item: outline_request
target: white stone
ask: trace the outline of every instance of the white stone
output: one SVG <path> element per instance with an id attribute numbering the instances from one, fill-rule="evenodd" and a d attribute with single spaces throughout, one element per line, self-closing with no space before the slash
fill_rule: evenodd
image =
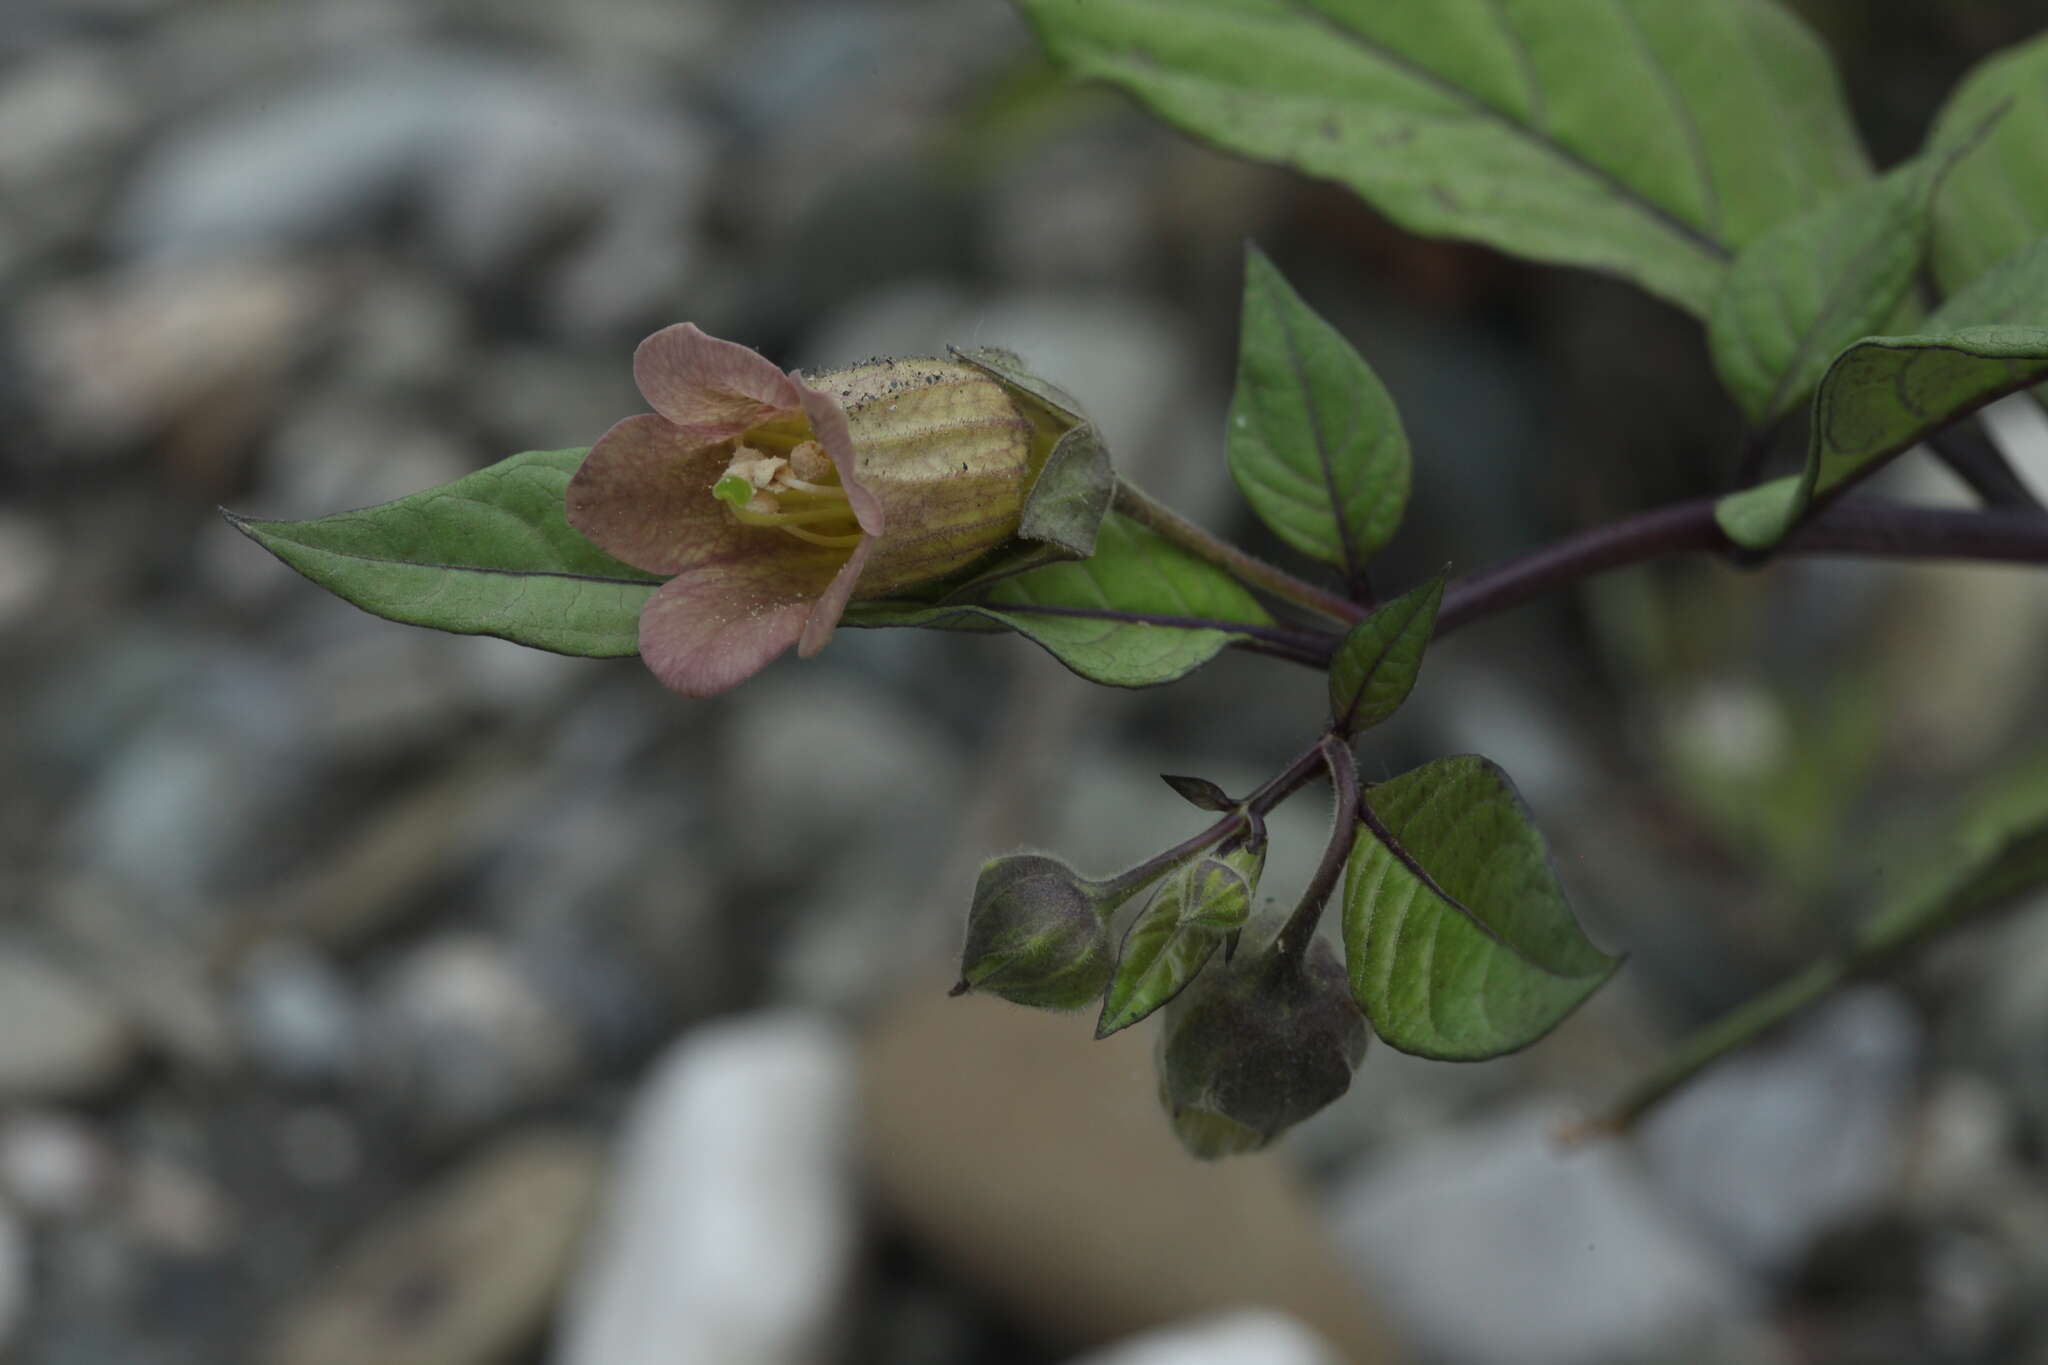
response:
<path id="1" fill-rule="evenodd" d="M 1072 1365 L 1340 1365 L 1339 1355 L 1311 1329 L 1282 1314 L 1263 1310 L 1244 1310 L 1142 1334 L 1072 1361 Z"/>
<path id="2" fill-rule="evenodd" d="M 627 1123 L 604 1215 L 567 1304 L 554 1359 L 556 1365 L 668 1365 L 680 1361 L 715 1361 L 722 1365 L 806 1365 L 834 1358 L 858 1229 L 848 1167 L 853 1095 L 852 1055 L 836 1029 L 814 1017 L 770 1013 L 713 1024 L 687 1035 L 656 1065 Z"/>
<path id="3" fill-rule="evenodd" d="M 1465 1365 L 1580 1365 L 1584 1361 L 1626 1358 L 1632 1350 L 1738 1324 L 1750 1295 L 1741 1277 L 1658 1203 L 1625 1151 L 1614 1143 L 1561 1152 L 1552 1139 L 1564 1116 L 1532 1108 L 1428 1138 L 1353 1177 L 1332 1201 L 1336 1237 L 1358 1260 L 1423 1351 Z"/>

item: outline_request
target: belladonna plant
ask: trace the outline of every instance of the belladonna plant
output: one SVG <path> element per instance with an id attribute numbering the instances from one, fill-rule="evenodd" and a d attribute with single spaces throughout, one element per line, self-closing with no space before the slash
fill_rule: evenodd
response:
<path id="1" fill-rule="evenodd" d="M 973 889 L 958 987 L 1061 1010 L 1094 1007 L 1100 1036 L 1158 1015 L 1160 1093 L 1175 1132 L 1201 1157 L 1261 1147 L 1346 1090 L 1371 1032 L 1389 1047 L 1444 1061 L 1480 1060 L 1534 1044 L 1604 983 L 1620 963 L 1581 932 L 1538 828 L 1506 772 L 1477 755 L 1442 757 L 1376 784 L 1359 780 L 1353 749 L 1408 699 L 1435 638 L 1596 572 L 1685 552 L 1759 570 L 1788 555 L 1831 554 L 2048 563 L 2048 511 L 1970 421 L 1985 404 L 2048 381 L 2048 201 L 2012 179 L 2048 158 L 2048 37 L 1995 56 L 1964 79 L 1911 161 L 1874 174 L 1821 45 L 1770 0 L 1688 5 L 1629 2 L 1631 42 L 1614 42 L 1615 0 L 1479 7 L 1470 23 L 1434 25 L 1414 6 L 1319 7 L 1222 0 L 1177 10 L 1148 0 L 1021 0 L 1058 67 L 1123 88 L 1162 116 L 1221 147 L 1339 182 L 1408 229 L 1625 277 L 1699 319 L 1717 373 L 1749 427 L 1734 486 L 1633 514 L 1488 569 L 1375 591 L 1372 562 L 1406 514 L 1412 460 L 1394 399 L 1351 345 L 1255 250 L 1247 255 L 1236 384 L 1220 451 L 1253 513 L 1312 569 L 1305 577 L 1227 543 L 1118 478 L 1080 402 L 995 348 L 801 375 L 684 322 L 643 341 L 633 371 L 652 413 L 625 417 L 586 449 L 528 452 L 400 502 L 308 522 L 230 520 L 312 581 L 389 619 L 596 658 L 636 655 L 673 691 L 702 698 L 738 685 L 788 649 L 813 656 L 841 625 L 1020 634 L 1090 681 L 1127 688 L 1169 684 L 1231 647 L 1327 674 L 1327 709 L 1304 720 L 1301 752 L 1241 796 L 1194 775 L 1166 779 L 1206 822 L 1178 844 L 1098 879 L 1038 851 L 990 860 Z M 1851 978 L 2048 880 L 2048 763 L 2036 756 L 1986 784 L 1841 950 L 1687 1042 L 1586 1132 L 1622 1130 L 1688 1077 Z M 1330 836 L 1300 902 L 1278 922 L 1252 914 L 1271 810 L 1323 776 L 1334 795 Z M 1860 483 L 1922 444 L 1980 495 L 1978 509 L 1921 508 L 1868 497 Z M 1769 437 L 1805 413 L 1808 441 L 1795 469 L 1768 469 Z"/>

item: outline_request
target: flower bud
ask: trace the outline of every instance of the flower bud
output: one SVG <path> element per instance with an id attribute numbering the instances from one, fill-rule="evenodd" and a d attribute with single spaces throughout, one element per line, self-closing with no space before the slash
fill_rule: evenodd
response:
<path id="1" fill-rule="evenodd" d="M 1261 948 L 1209 969 L 1167 1006 L 1156 1059 L 1161 1100 L 1184 1147 L 1204 1160 L 1258 1149 L 1342 1095 L 1365 1052 L 1368 1032 L 1335 952 L 1325 940 L 1314 938 L 1300 959 L 1279 952 L 1270 938 Z"/>
<path id="2" fill-rule="evenodd" d="M 1057 1010 L 1078 1009 L 1099 999 L 1108 982 L 1114 959 L 1106 920 L 1113 903 L 1101 896 L 1098 884 L 1083 878 L 1057 859 L 1043 855 L 1021 854 L 989 860 L 981 870 L 969 915 L 957 995 L 972 989 L 988 991 L 1014 1003 Z"/>

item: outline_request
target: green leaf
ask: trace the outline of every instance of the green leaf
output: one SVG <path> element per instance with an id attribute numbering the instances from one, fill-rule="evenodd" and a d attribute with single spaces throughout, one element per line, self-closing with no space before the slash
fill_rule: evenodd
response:
<path id="1" fill-rule="evenodd" d="M 1857 339 L 1885 329 L 1905 299 L 1926 249 L 1929 200 L 1941 162 L 1925 157 L 1870 183 L 1856 186 L 1767 231 L 1742 252 L 1727 275 L 1709 321 L 1709 342 L 1716 370 L 1753 425 L 1766 426 L 1797 404 L 1816 384 L 1837 352 Z"/>
<path id="2" fill-rule="evenodd" d="M 2048 751 L 2039 751 L 2012 766 L 1971 799 L 1953 823 L 1941 848 L 1910 866 L 1878 910 L 1859 929 L 1852 951 L 1859 962 L 1896 952 L 1941 931 L 1960 920 L 2048 884 Z"/>
<path id="3" fill-rule="evenodd" d="M 230 523 L 309 579 L 368 612 L 396 621 L 464 634 L 490 635 L 554 652 L 595 658 L 636 654 L 639 608 L 661 580 L 601 553 L 565 522 L 564 488 L 587 451 L 581 448 L 518 454 L 446 485 L 370 508 L 307 521 L 268 521 L 227 514 Z"/>
<path id="4" fill-rule="evenodd" d="M 1441 573 L 1427 583 L 1379 607 L 1354 626 L 1337 649 L 1329 670 L 1328 685 L 1334 727 L 1347 738 L 1392 716 L 1410 693 L 1432 634 L 1446 579 Z"/>
<path id="5" fill-rule="evenodd" d="M 1224 858 L 1203 855 L 1163 881 L 1126 932 L 1094 1036 L 1104 1038 L 1139 1021 L 1169 1002 L 1192 982 L 1220 945 L 1249 919 L 1253 881 Z"/>
<path id="6" fill-rule="evenodd" d="M 1960 136 L 2003 107 L 2005 112 L 1990 132 L 1985 146 L 1947 178 L 1935 203 L 1932 255 L 1936 280 L 1951 294 L 2048 231 L 2048 32 L 1987 58 L 1963 78 L 1936 121 L 1929 141 L 1932 146 Z"/>
<path id="7" fill-rule="evenodd" d="M 1955 330 L 1967 327 L 2003 324 L 2037 327 L 2048 323 L 2048 230 L 1972 280 L 1939 307 L 1929 322 L 1930 329 Z"/>
<path id="8" fill-rule="evenodd" d="M 977 600 L 934 604 L 888 600 L 853 603 L 843 623 L 863 627 L 916 626 L 964 629 L 1011 629 L 1028 637 L 1084 678 L 1106 685 L 1136 687 L 1171 682 L 1206 662 L 1234 639 L 1251 638 L 1272 627 L 1272 619 L 1235 579 L 1114 512 L 1102 524 L 1095 555 L 1084 561 L 1048 565 L 989 585 Z"/>
<path id="9" fill-rule="evenodd" d="M 1340 566 L 1352 579 L 1398 529 L 1411 487 L 1409 448 L 1395 406 L 1380 381 L 1347 341 L 1305 304 L 1267 258 L 1254 247 L 1247 249 L 1237 382 L 1227 424 L 1227 455 L 1233 477 L 1255 511 L 1276 534 L 1303 554 Z"/>
<path id="10" fill-rule="evenodd" d="M 1022 0 L 1054 60 L 1074 76 L 1115 82 L 1167 120 L 1228 150 L 1343 183 L 1412 232 L 1472 239 L 1521 256 L 1615 272 L 1700 315 L 1709 311 L 1729 256 L 1796 206 L 1865 178 L 1867 166 L 1826 51 L 1792 15 L 1767 0 Z"/>
<path id="11" fill-rule="evenodd" d="M 1753 549 L 1767 549 L 1784 537 L 1813 501 L 1865 476 L 1927 436 L 1995 400 L 2048 377 L 2048 327 L 1976 326 L 1904 336 L 1865 338 L 1836 356 L 1816 392 L 1807 460 L 1803 471 L 1727 496 L 1718 503 L 1715 516 L 1724 532 L 1737 543 Z"/>
<path id="12" fill-rule="evenodd" d="M 1572 915 L 1541 837 L 1505 773 L 1482 757 L 1460 756 L 1434 761 L 1365 791 L 1364 805 L 1399 845 L 1392 849 L 1368 828 L 1359 832 L 1346 871 L 1343 924 L 1352 992 L 1381 1037 L 1399 1050 L 1443 1060 L 1480 1060 L 1524 1047 L 1544 1035 L 1609 977 L 1619 964 L 1587 941 Z"/>

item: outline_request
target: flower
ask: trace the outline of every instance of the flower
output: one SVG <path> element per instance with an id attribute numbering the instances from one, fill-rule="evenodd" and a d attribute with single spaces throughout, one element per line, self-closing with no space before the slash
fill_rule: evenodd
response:
<path id="1" fill-rule="evenodd" d="M 688 696 L 710 696 L 740 683 L 793 644 L 805 658 L 825 647 L 850 600 L 884 596 L 950 574 L 1012 538 L 1036 465 L 1033 425 L 1005 387 L 978 368 L 950 360 L 876 361 L 807 378 L 778 368 L 756 352 L 683 323 L 655 332 L 635 350 L 635 380 L 655 412 L 622 419 L 600 438 L 568 485 L 565 510 L 571 526 L 613 557 L 669 580 L 644 605 L 638 626 L 641 657 L 664 684 Z"/>

